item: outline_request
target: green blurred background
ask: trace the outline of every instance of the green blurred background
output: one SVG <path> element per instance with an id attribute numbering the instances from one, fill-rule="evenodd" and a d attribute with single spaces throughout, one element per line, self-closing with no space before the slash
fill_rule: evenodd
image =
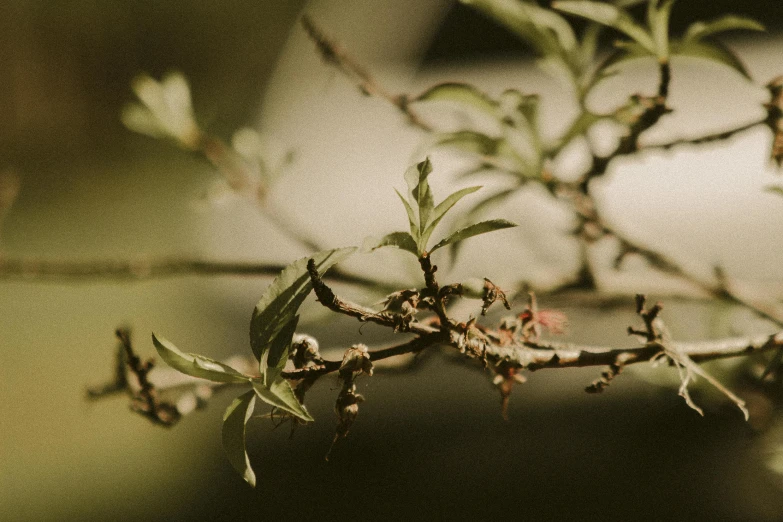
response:
<path id="1" fill-rule="evenodd" d="M 360 383 L 367 400 L 349 438 L 336 448 L 331 463 L 322 461 L 336 422 L 331 407 L 337 383 L 325 378 L 310 395 L 308 405 L 318 421 L 289 442 L 284 429 L 273 431 L 259 419 L 250 438 L 251 457 L 260 479 L 253 492 L 233 472 L 222 454 L 219 423 L 230 394 L 217 396 L 204 411 L 188 416 L 173 431 L 159 428 L 128 412 L 125 397 L 93 403 L 84 400 L 85 387 L 110 378 L 115 326 L 131 324 L 140 353 L 152 354 L 149 331 L 161 332 L 184 349 L 218 357 L 247 352 L 247 322 L 267 279 L 188 278 L 129 283 L 0 281 L 0 516 L 4 520 L 124 520 L 367 519 L 783 520 L 781 478 L 768 470 L 769 446 L 734 410 L 717 403 L 700 419 L 671 391 L 625 375 L 602 396 L 587 396 L 580 389 L 598 376 L 595 369 L 536 374 L 512 399 L 511 422 L 501 420 L 496 393 L 484 373 L 435 356 L 409 375 L 382 374 Z M 11 169 L 22 179 L 21 195 L 0 229 L 2 255 L 78 259 L 185 254 L 225 255 L 262 251 L 266 261 L 289 261 L 298 250 L 271 232 L 258 232 L 231 213 L 194 212 L 191 205 L 215 178 L 211 167 L 199 158 L 123 129 L 118 117 L 122 105 L 131 99 L 130 80 L 140 72 L 183 71 L 191 81 L 197 117 L 208 130 L 226 138 L 239 126 L 257 124 L 263 93 L 305 1 L 50 1 L 7 0 L 0 7 L 0 171 Z M 431 11 L 430 33 L 419 36 L 409 55 L 423 68 L 503 56 L 526 56 L 523 45 L 471 10 L 443 1 L 426 3 Z M 729 311 L 719 306 L 674 304 L 670 328 L 693 338 L 730 334 Z M 347 42 L 390 22 L 391 4 L 377 1 L 311 7 L 355 23 L 335 29 Z M 571 313 L 571 330 L 578 341 L 625 343 L 624 329 L 633 319 L 630 313 Z M 387 340 L 368 326 L 359 335 L 357 323 L 341 321 L 307 325 L 328 346 Z M 731 2 L 682 1 L 675 12 L 680 28 L 695 18 L 708 18 L 735 7 Z M 769 25 L 774 39 L 783 22 L 780 2 L 770 0 L 735 6 Z M 214 239 L 236 228 L 238 245 L 231 252 L 216 249 Z M 780 52 L 768 57 L 783 72 Z"/>

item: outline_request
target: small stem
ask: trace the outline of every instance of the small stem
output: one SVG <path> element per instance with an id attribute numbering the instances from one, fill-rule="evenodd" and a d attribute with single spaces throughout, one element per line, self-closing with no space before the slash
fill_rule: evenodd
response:
<path id="1" fill-rule="evenodd" d="M 593 156 L 591 168 L 582 177 L 579 183 L 582 193 L 589 194 L 588 186 L 591 180 L 605 174 L 611 161 L 616 158 L 632 154 L 639 150 L 638 140 L 642 133 L 654 126 L 662 116 L 670 112 L 666 105 L 671 77 L 671 71 L 668 62 L 662 62 L 659 66 L 660 79 L 657 96 L 650 98 L 641 98 L 642 102 L 647 104 L 644 111 L 629 127 L 628 134 L 621 138 L 617 148 L 607 156 Z"/>
<path id="2" fill-rule="evenodd" d="M 676 276 L 696 286 L 715 298 L 735 303 L 751 310 L 758 315 L 778 325 L 783 327 L 783 314 L 770 306 L 743 295 L 735 289 L 725 277 L 716 284 L 704 280 L 690 273 L 675 261 L 666 256 L 632 241 L 615 230 L 600 222 L 606 234 L 613 236 L 620 241 L 624 249 L 639 254 L 649 261 L 653 266 L 665 273 Z"/>
<path id="3" fill-rule="evenodd" d="M 487 342 L 484 357 L 493 364 L 503 364 L 532 371 L 547 369 L 621 365 L 625 366 L 649 361 L 661 354 L 661 347 L 655 343 L 625 348 L 539 341 L 509 346 Z M 783 347 L 783 331 L 772 335 L 749 338 L 729 338 L 711 341 L 691 342 L 670 342 L 671 348 L 697 362 L 703 362 L 726 358 L 746 356 Z M 458 350 L 457 336 L 435 331 L 418 337 L 408 342 L 388 348 L 370 352 L 371 361 L 377 361 L 404 354 L 415 353 L 436 345 L 447 345 Z M 295 380 L 336 372 L 340 367 L 341 361 L 325 361 L 322 365 L 284 372 L 284 378 Z"/>
<path id="4" fill-rule="evenodd" d="M 732 129 L 695 138 L 683 138 L 664 143 L 644 145 L 640 148 L 647 150 L 660 149 L 667 150 L 680 145 L 697 145 L 726 140 L 738 134 L 766 123 L 766 119 L 762 119 L 745 124 Z"/>
<path id="5" fill-rule="evenodd" d="M 285 269 L 285 265 L 220 261 L 192 258 L 165 257 L 116 260 L 99 259 L 95 260 L 75 261 L 28 258 L 5 258 L 0 255 L 0 279 L 17 279 L 27 281 L 49 281 L 102 279 L 124 281 L 132 281 L 181 276 L 275 276 Z M 360 276 L 337 271 L 330 271 L 326 278 L 334 281 L 372 288 L 386 289 L 395 287 Z"/>
<path id="6" fill-rule="evenodd" d="M 352 79 L 363 93 L 383 99 L 391 104 L 407 117 L 411 125 L 427 132 L 432 132 L 433 128 L 422 119 L 416 111 L 411 108 L 407 96 L 403 94 L 397 95 L 390 92 L 379 82 L 338 43 L 324 33 L 316 24 L 310 16 L 304 15 L 301 19 L 302 26 L 308 35 L 315 43 L 325 62 L 333 65 L 347 76 Z"/>
<path id="7" fill-rule="evenodd" d="M 168 427 L 173 426 L 180 418 L 180 414 L 174 405 L 159 399 L 156 387 L 150 382 L 148 375 L 153 367 L 153 360 L 143 362 L 133 349 L 131 343 L 129 330 L 125 328 L 116 329 L 116 335 L 119 340 L 124 351 L 124 358 L 129 372 L 136 376 L 140 389 L 133 397 L 131 408 L 155 423 Z"/>
<path id="8" fill-rule="evenodd" d="M 357 304 L 346 301 L 336 296 L 332 290 L 324 283 L 318 271 L 312 258 L 307 265 L 309 275 L 316 295 L 321 304 L 333 311 L 356 318 L 363 322 L 371 322 L 394 329 L 399 328 L 399 324 L 391 314 L 375 311 Z M 406 325 L 406 331 L 420 335 L 430 334 L 438 330 L 414 321 Z"/>
<path id="9" fill-rule="evenodd" d="M 601 366 L 612 365 L 622 354 L 625 365 L 648 361 L 652 359 L 661 352 L 660 347 L 653 344 L 629 348 L 585 346 L 563 343 L 541 342 L 534 345 L 526 344 L 527 349 L 523 350 L 524 367 L 530 370 L 536 370 L 546 368 L 555 368 Z M 734 338 L 694 343 L 686 343 L 672 342 L 672 346 L 695 361 L 700 362 L 747 355 L 783 347 L 783 331 L 773 335 L 754 338 Z"/>
<path id="10" fill-rule="evenodd" d="M 426 287 L 430 292 L 434 301 L 433 306 L 433 310 L 438 317 L 442 329 L 451 329 L 455 327 L 455 323 L 448 318 L 445 308 L 444 298 L 441 294 L 441 290 L 434 273 L 437 271 L 437 266 L 432 264 L 429 254 L 425 252 L 419 259 L 419 263 L 424 275 Z"/>
<path id="11" fill-rule="evenodd" d="M 660 77 L 658 91 L 658 96 L 665 100 L 668 96 L 669 92 L 669 87 L 671 80 L 671 69 L 670 64 L 667 59 L 659 63 L 659 69 Z"/>
<path id="12" fill-rule="evenodd" d="M 424 334 L 408 342 L 390 347 L 369 352 L 370 360 L 375 362 L 401 355 L 416 353 L 426 348 L 437 345 L 448 343 L 448 337 L 440 332 L 433 332 L 428 334 Z M 311 378 L 328 374 L 339 370 L 342 363 L 342 361 L 325 360 L 322 364 L 289 371 L 282 372 L 283 377 L 290 380 L 297 380 Z"/>

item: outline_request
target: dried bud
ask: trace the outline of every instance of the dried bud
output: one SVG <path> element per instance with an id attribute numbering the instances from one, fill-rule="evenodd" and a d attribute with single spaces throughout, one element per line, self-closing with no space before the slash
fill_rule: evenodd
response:
<path id="1" fill-rule="evenodd" d="M 501 301 L 507 310 L 511 309 L 510 305 L 504 292 L 491 281 L 485 277 L 484 279 L 483 297 L 482 295 L 483 304 L 481 312 L 482 315 L 486 315 L 488 308 L 496 301 Z"/>
<path id="2" fill-rule="evenodd" d="M 373 371 L 373 367 L 368 350 L 367 346 L 363 344 L 355 344 L 345 352 L 342 363 L 339 369 L 340 376 L 347 380 L 352 380 L 358 374 L 363 372 L 372 377 Z"/>
<path id="3" fill-rule="evenodd" d="M 521 327 L 521 320 L 519 316 L 506 316 L 501 319 L 499 326 L 499 330 L 509 332 L 513 334 L 515 332 Z"/>
<path id="4" fill-rule="evenodd" d="M 335 411 L 338 417 L 338 423 L 333 441 L 326 455 L 326 460 L 329 460 L 329 456 L 336 442 L 341 438 L 345 438 L 348 434 L 350 428 L 358 415 L 359 408 L 358 404 L 364 401 L 364 397 L 356 392 L 356 387 L 352 384 L 346 384 L 342 389 L 335 403 Z"/>
<path id="5" fill-rule="evenodd" d="M 419 291 L 415 289 L 407 289 L 391 293 L 380 303 L 384 305 L 384 311 L 396 312 L 400 312 L 402 304 L 407 303 L 414 308 L 418 305 L 419 297 Z"/>
<path id="6" fill-rule="evenodd" d="M 394 331 L 407 331 L 410 323 L 414 318 L 420 303 L 420 295 L 418 290 L 414 289 L 407 289 L 390 294 L 380 303 L 384 305 L 382 313 L 387 315 L 393 317 L 395 325 Z"/>
<path id="7" fill-rule="evenodd" d="M 364 397 L 356 392 L 356 385 L 351 385 L 343 388 L 338 396 L 335 406 L 335 410 L 339 419 L 338 434 L 342 437 L 346 436 L 349 428 L 358 414 L 358 404 L 364 401 Z"/>
<path id="8" fill-rule="evenodd" d="M 323 360 L 320 355 L 319 350 L 319 345 L 317 341 L 314 337 L 304 334 L 294 335 L 289 358 L 293 361 L 295 368 L 303 368 L 310 365 L 317 364 L 322 364 Z"/>
<path id="9" fill-rule="evenodd" d="M 474 358 L 481 358 L 486 363 L 485 359 L 487 343 L 485 335 L 476 323 L 476 319 L 472 317 L 468 322 L 463 325 L 463 331 L 458 340 L 458 347 L 460 352 Z"/>
<path id="10" fill-rule="evenodd" d="M 497 386 L 501 396 L 501 412 L 504 419 L 508 421 L 508 403 L 514 384 L 526 382 L 526 378 L 519 373 L 519 368 L 503 364 L 495 368 L 496 375 L 492 383 Z"/>
<path id="11" fill-rule="evenodd" d="M 771 157 L 780 168 L 783 163 L 783 76 L 772 80 L 767 86 L 771 96 L 770 102 L 764 105 L 768 111 L 767 122 L 773 133 L 773 139 Z"/>
<path id="12" fill-rule="evenodd" d="M 522 327 L 522 335 L 525 340 L 532 341 L 538 340 L 544 327 L 554 334 L 560 334 L 564 333 L 568 323 L 566 314 L 557 310 L 549 309 L 539 310 L 535 296 L 532 292 L 529 295 L 529 303 L 526 309 L 518 316 L 521 321 Z"/>

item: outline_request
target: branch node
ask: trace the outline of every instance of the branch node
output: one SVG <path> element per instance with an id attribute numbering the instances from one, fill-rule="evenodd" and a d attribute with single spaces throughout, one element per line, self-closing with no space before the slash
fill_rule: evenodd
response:
<path id="1" fill-rule="evenodd" d="M 621 353 L 616 359 L 607 369 L 602 372 L 601 377 L 585 388 L 586 393 L 601 393 L 610 385 L 611 381 L 623 371 L 626 363 L 631 357 L 631 355 L 627 353 Z"/>

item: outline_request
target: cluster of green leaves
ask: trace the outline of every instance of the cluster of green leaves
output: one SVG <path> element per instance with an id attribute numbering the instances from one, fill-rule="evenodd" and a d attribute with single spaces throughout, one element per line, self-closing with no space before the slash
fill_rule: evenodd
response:
<path id="1" fill-rule="evenodd" d="M 569 22 L 555 11 L 542 7 L 531 1 L 517 0 L 460 0 L 465 4 L 474 8 L 501 24 L 532 48 L 546 68 L 563 71 L 580 94 L 586 91 L 596 80 L 593 71 L 601 25 L 597 24 L 588 25 L 579 38 Z"/>
<path id="2" fill-rule="evenodd" d="M 663 64 L 676 54 L 706 58 L 731 67 L 747 78 L 747 72 L 734 54 L 713 38 L 716 34 L 733 29 L 762 30 L 760 23 L 734 15 L 691 25 L 680 40 L 669 36 L 669 20 L 675 0 L 648 0 L 646 25 L 640 24 L 626 9 L 645 0 L 616 0 L 610 3 L 581 0 L 564 0 L 553 3 L 553 9 L 591 21 L 579 38 L 564 16 L 526 0 L 461 0 L 493 17 L 529 44 L 545 62 L 568 72 L 582 111 L 559 138 L 546 143 L 539 128 L 538 97 L 510 89 L 494 99 L 470 85 L 455 83 L 438 85 L 411 100 L 411 103 L 450 102 L 480 113 L 497 123 L 498 132 L 494 135 L 473 129 L 436 133 L 436 145 L 456 147 L 475 155 L 481 160 L 478 170 L 490 168 L 515 175 L 520 187 L 529 181 L 548 182 L 543 166 L 575 138 L 586 134 L 593 124 L 607 117 L 626 124 L 622 115 L 635 108 L 627 105 L 608 115 L 596 115 L 585 107 L 586 96 L 600 80 L 610 74 L 609 66 L 632 58 L 653 57 Z M 258 363 L 258 374 L 246 375 L 227 365 L 199 355 L 181 352 L 170 342 L 153 334 L 153 342 L 163 361 L 184 374 L 221 383 L 250 385 L 251 389 L 235 399 L 224 414 L 223 443 L 230 462 L 250 485 L 255 485 L 256 478 L 247 455 L 245 442 L 246 426 L 259 400 L 290 416 L 305 422 L 314 420 L 283 375 L 299 320 L 298 310 L 313 288 L 306 266 L 311 258 L 321 274 L 356 250 L 351 247 L 320 252 L 293 262 L 269 285 L 256 306 L 250 324 L 251 349 Z M 445 246 L 454 247 L 470 237 L 515 226 L 512 222 L 496 219 L 465 225 L 427 247 L 442 218 L 463 198 L 482 188 L 477 185 L 458 190 L 436 205 L 428 180 L 433 168 L 429 158 L 406 171 L 407 196 L 397 193 L 406 209 L 410 232 L 394 232 L 369 246 L 373 249 L 392 245 L 421 258 Z M 197 130 L 189 111 L 180 111 L 172 117 L 171 108 L 189 107 L 189 92 L 184 92 L 181 79 L 173 78 L 159 88 L 146 78 L 137 90 L 144 105 L 126 113 L 126 125 L 148 134 L 169 136 L 194 149 Z M 608 26 L 630 39 L 617 43 L 617 52 L 600 64 L 595 59 L 600 28 Z M 468 216 L 514 192 L 517 187 L 492 194 L 473 207 Z M 168 91 L 179 93 L 173 105 L 167 97 Z"/>
<path id="3" fill-rule="evenodd" d="M 475 166 L 463 174 L 467 176 L 484 171 L 498 172 L 517 181 L 514 186 L 500 191 L 478 202 L 467 214 L 472 219 L 488 206 L 500 202 L 530 182 L 539 182 L 550 188 L 551 176 L 544 167 L 575 139 L 585 136 L 593 125 L 605 119 L 623 125 L 631 125 L 643 110 L 638 98 L 630 98 L 627 103 L 606 114 L 595 113 L 587 107 L 586 98 L 601 80 L 616 73 L 617 64 L 636 58 L 652 57 L 665 64 L 673 54 L 707 59 L 728 66 L 745 77 L 750 77 L 741 61 L 715 36 L 730 30 L 764 30 L 763 25 L 749 18 L 727 15 L 711 21 L 693 23 L 681 38 L 671 38 L 669 23 L 675 0 L 616 0 L 609 2 L 582 0 L 560 0 L 552 3 L 552 9 L 542 7 L 530 0 L 461 0 L 501 24 L 531 47 L 548 70 L 565 71 L 573 87 L 580 111 L 559 136 L 551 140 L 544 139 L 539 117 L 539 96 L 509 89 L 495 99 L 470 84 L 448 83 L 435 86 L 409 101 L 417 104 L 448 103 L 469 115 L 493 122 L 492 130 L 486 130 L 486 125 L 471 124 L 455 131 L 434 131 L 433 146 L 454 148 L 476 159 Z M 616 49 L 603 60 L 597 59 L 598 39 L 601 31 L 608 27 L 624 37 L 615 43 Z M 647 1 L 646 22 L 638 22 L 628 9 Z M 580 35 L 563 15 L 577 16 L 589 22 Z"/>
<path id="4" fill-rule="evenodd" d="M 561 0 L 553 3 L 552 8 L 613 28 L 631 40 L 616 43 L 619 49 L 610 63 L 615 63 L 624 60 L 648 56 L 655 57 L 661 63 L 668 62 L 672 55 L 690 56 L 714 61 L 732 68 L 744 76 L 749 78 L 748 72 L 737 56 L 729 49 L 714 37 L 720 33 L 733 30 L 764 31 L 764 26 L 753 19 L 731 15 L 727 15 L 708 22 L 699 21 L 692 24 L 686 31 L 682 38 L 674 40 L 670 38 L 669 24 L 671 13 L 675 0 L 648 0 L 645 26 L 639 23 L 621 6 L 585 0 Z"/>
<path id="5" fill-rule="evenodd" d="M 259 363 L 259 375 L 246 375 L 225 364 L 200 355 L 182 352 L 166 339 L 153 335 L 153 342 L 161 358 L 170 366 L 186 375 L 222 383 L 251 385 L 252 389 L 236 398 L 224 413 L 223 442 L 229 461 L 248 483 L 254 486 L 256 478 L 246 453 L 245 440 L 246 425 L 252 414 L 258 399 L 284 413 L 306 422 L 314 421 L 305 406 L 300 403 L 289 383 L 281 374 L 288 360 L 296 327 L 299 319 L 298 310 L 312 289 L 312 283 L 307 271 L 307 262 L 312 258 L 321 274 L 354 252 L 356 248 L 343 248 L 325 251 L 297 260 L 280 273 L 265 291 L 254 310 L 250 328 L 250 336 L 252 351 Z"/>
<path id="6" fill-rule="evenodd" d="M 541 173 L 544 158 L 550 146 L 544 143 L 541 137 L 538 118 L 539 106 L 539 95 L 526 95 L 515 89 L 507 89 L 496 100 L 471 85 L 455 83 L 447 83 L 434 86 L 412 100 L 418 103 L 445 102 L 455 105 L 479 116 L 494 122 L 497 130 L 494 134 L 471 129 L 464 129 L 454 132 L 441 132 L 436 135 L 433 145 L 437 147 L 449 147 L 478 156 L 489 167 L 515 175 L 522 181 L 539 177 Z"/>
<path id="7" fill-rule="evenodd" d="M 396 191 L 405 208 L 411 232 L 394 232 L 384 236 L 381 240 L 370 245 L 372 250 L 386 246 L 395 246 L 420 258 L 448 245 L 456 245 L 468 238 L 494 231 L 516 226 L 514 223 L 500 219 L 494 219 L 472 224 L 459 229 L 439 241 L 428 250 L 427 246 L 435 229 L 449 210 L 465 196 L 479 190 L 480 186 L 467 187 L 451 194 L 436 206 L 428 180 L 432 167 L 429 157 L 406 171 L 405 180 L 408 186 L 408 198 Z"/>
<path id="8" fill-rule="evenodd" d="M 264 135 L 249 127 L 241 128 L 234 133 L 229 145 L 200 128 L 195 117 L 190 86 L 183 73 L 169 72 L 159 81 L 146 74 L 141 74 L 132 81 L 132 88 L 138 100 L 125 105 L 121 114 L 121 121 L 130 130 L 154 138 L 169 141 L 188 151 L 200 151 L 219 171 L 230 189 L 237 193 L 259 200 L 268 192 L 284 169 L 293 159 L 293 151 L 283 151 Z"/>
<path id="9" fill-rule="evenodd" d="M 314 287 L 306 266 L 312 259 L 320 275 L 357 250 L 353 247 L 319 252 L 296 261 L 284 269 L 266 289 L 255 307 L 250 323 L 250 341 L 252 352 L 258 363 L 258 375 L 246 375 L 223 363 L 200 355 L 182 352 L 168 340 L 153 334 L 153 342 L 160 356 L 169 366 L 189 376 L 229 384 L 248 384 L 253 388 L 236 398 L 225 412 L 223 427 L 223 443 L 230 462 L 249 484 L 255 485 L 256 477 L 247 455 L 245 442 L 246 424 L 251 417 L 258 399 L 285 414 L 305 422 L 314 421 L 282 373 L 290 356 L 294 336 L 299 320 L 299 309 Z M 408 184 L 410 202 L 401 196 L 410 221 L 411 231 L 388 234 L 375 248 L 390 245 L 397 246 L 420 257 L 427 254 L 426 246 L 434 230 L 447 212 L 464 196 L 476 191 L 481 187 L 471 187 L 458 191 L 436 206 L 427 178 L 433 169 L 428 159 L 407 170 L 404 176 Z M 429 252 L 480 234 L 514 226 L 514 224 L 503 220 L 491 220 L 472 225 L 457 231 L 439 241 Z"/>

